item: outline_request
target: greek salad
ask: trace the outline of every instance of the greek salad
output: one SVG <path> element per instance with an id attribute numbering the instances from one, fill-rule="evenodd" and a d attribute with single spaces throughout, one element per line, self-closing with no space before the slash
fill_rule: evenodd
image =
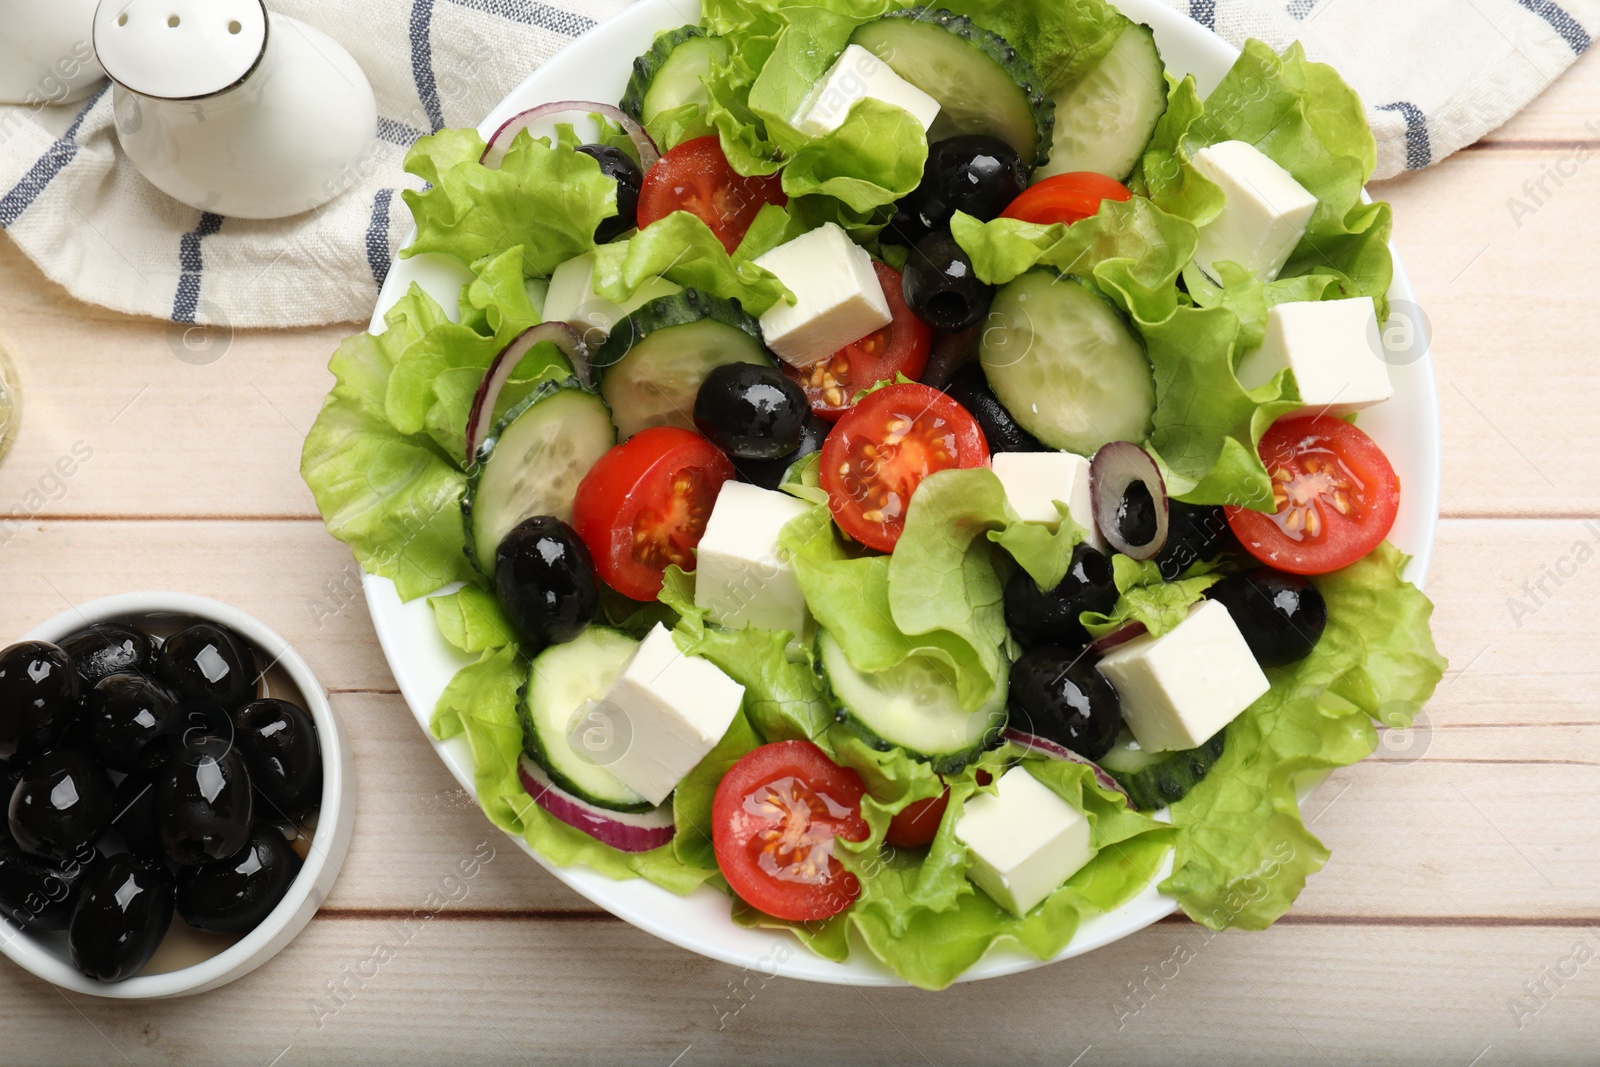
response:
<path id="1" fill-rule="evenodd" d="M 1403 489 L 1359 415 L 1393 393 L 1377 337 L 1391 275 L 1388 205 L 1362 200 L 1375 149 L 1357 97 L 1330 68 L 1252 42 L 1209 96 L 1166 70 L 1152 32 L 1096 0 L 976 0 L 907 9 L 869 0 L 704 0 L 701 22 L 662 33 L 635 61 L 621 101 L 559 101 L 516 116 L 490 137 L 449 129 L 418 141 L 406 164 L 427 186 L 404 194 L 418 228 L 407 254 L 443 253 L 472 270 L 456 317 L 415 286 L 387 313 L 385 331 L 351 337 L 331 361 L 336 384 L 305 444 L 302 470 L 331 531 L 407 599 L 427 595 L 443 638 L 469 657 L 435 708 L 434 734 L 467 739 L 484 811 L 549 859 L 686 893 L 707 883 L 728 893 L 735 923 L 786 928 L 830 960 L 865 950 L 918 986 L 944 987 L 1001 941 L 1046 959 L 1066 947 L 1084 919 L 1123 904 L 1173 862 L 1161 888 L 1208 927 L 1262 928 L 1284 913 L 1329 853 L 1299 818 L 1296 777 L 1361 759 L 1376 747 L 1375 722 L 1404 727 L 1442 677 L 1425 596 L 1400 577 L 1406 558 L 1386 541 Z"/>

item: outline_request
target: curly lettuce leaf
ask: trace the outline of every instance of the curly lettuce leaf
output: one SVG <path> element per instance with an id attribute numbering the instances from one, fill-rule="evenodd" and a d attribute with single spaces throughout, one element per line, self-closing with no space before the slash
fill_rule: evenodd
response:
<path id="1" fill-rule="evenodd" d="M 475 653 L 497 650 L 515 642 L 516 637 L 495 596 L 478 586 L 468 585 L 452 593 L 428 598 L 428 602 L 441 635 L 454 647 L 462 652 Z"/>
<path id="2" fill-rule="evenodd" d="M 403 258 L 429 252 L 445 254 L 468 266 L 520 246 L 523 273 L 537 277 L 547 277 L 561 262 L 593 249 L 595 226 L 617 213 L 616 182 L 602 173 L 597 160 L 571 147 L 519 131 L 499 168 L 485 166 L 478 162 L 487 145 L 475 130 L 447 130 L 419 139 L 407 154 L 405 168 L 430 184 L 424 191 L 406 190 L 401 194 L 417 222 L 417 238 L 399 253 Z"/>
<path id="3" fill-rule="evenodd" d="M 1113 580 L 1120 596 L 1110 613 L 1087 611 L 1080 613 L 1080 621 L 1091 636 L 1097 638 L 1110 633 L 1130 622 L 1140 622 L 1150 635 L 1157 637 L 1169 632 L 1186 618 L 1189 610 L 1201 597 L 1205 590 L 1222 578 L 1220 574 L 1212 573 L 1209 564 L 1192 565 L 1183 577 L 1171 582 L 1163 580 L 1160 566 L 1152 560 L 1137 561 L 1119 553 L 1112 556 Z"/>
<path id="4" fill-rule="evenodd" d="M 1408 558 L 1386 542 L 1365 559 L 1339 571 L 1312 580 L 1327 602 L 1328 624 L 1312 655 L 1296 664 L 1267 670 L 1272 689 L 1228 726 L 1225 751 L 1206 778 L 1171 809 L 1172 824 L 1180 830 L 1172 876 L 1163 884 L 1191 918 L 1212 928 L 1264 929 L 1289 909 L 1308 877 L 1322 867 L 1330 853 L 1302 822 L 1294 786 L 1303 773 L 1352 764 L 1369 755 L 1377 744 L 1373 719 L 1392 727 L 1405 727 L 1434 691 L 1447 664 L 1435 647 L 1428 624 L 1433 607 L 1421 592 L 1400 577 Z"/>
<path id="5" fill-rule="evenodd" d="M 820 195 L 830 197 L 854 212 L 868 212 L 890 205 L 913 191 L 920 183 L 929 146 L 922 125 L 906 110 L 871 97 L 857 102 L 842 125 L 826 135 L 805 140 L 793 152 L 782 173 L 783 193 L 792 198 Z"/>
<path id="6" fill-rule="evenodd" d="M 679 209 L 625 239 L 600 246 L 595 252 L 593 288 L 598 295 L 615 302 L 627 301 L 645 282 L 657 277 L 725 299 L 737 299 L 751 315 L 759 315 L 790 294 L 776 276 L 753 263 L 730 255 L 706 223 L 690 212 Z"/>

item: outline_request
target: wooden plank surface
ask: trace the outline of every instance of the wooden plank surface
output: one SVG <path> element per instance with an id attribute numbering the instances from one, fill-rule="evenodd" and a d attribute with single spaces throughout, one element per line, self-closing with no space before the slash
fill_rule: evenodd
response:
<path id="1" fill-rule="evenodd" d="M 1065 965 L 934 994 L 815 986 L 736 970 L 670 947 L 601 913 L 494 832 L 428 748 L 379 653 L 348 553 L 325 535 L 296 469 L 300 443 L 327 386 L 326 358 L 350 327 L 233 335 L 122 316 L 76 303 L 0 240 L 0 335 L 24 370 L 25 427 L 0 471 L 0 637 L 11 638 L 76 601 L 146 587 L 215 595 L 267 620 L 302 651 L 325 683 L 356 744 L 358 834 L 327 907 L 290 948 L 254 975 L 204 998 L 136 1006 L 65 996 L 13 967 L 0 967 L 0 1061 L 23 1063 L 625 1062 L 1126 1063 L 1592 1063 L 1600 1005 L 1600 964 L 1574 965 L 1574 945 L 1600 952 L 1600 649 L 1593 619 L 1600 596 L 1600 423 L 1593 277 L 1600 272 L 1600 65 L 1587 58 L 1503 129 L 1438 167 L 1373 187 L 1395 205 L 1397 240 L 1432 328 L 1444 441 L 1443 520 L 1430 583 L 1437 637 L 1453 668 L 1415 730 L 1385 736 L 1378 758 L 1335 773 L 1306 806 L 1333 857 L 1288 918 L 1267 933 L 1213 935 L 1174 919 Z M 485 841 L 497 850 L 461 898 L 416 930 L 403 923 L 447 870 Z"/>

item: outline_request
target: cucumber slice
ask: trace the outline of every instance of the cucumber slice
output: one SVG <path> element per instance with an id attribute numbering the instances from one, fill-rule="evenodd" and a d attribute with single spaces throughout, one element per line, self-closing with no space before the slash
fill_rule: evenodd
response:
<path id="1" fill-rule="evenodd" d="M 897 74 L 939 101 L 941 110 L 928 134 L 930 143 L 960 134 L 980 133 L 1000 137 L 1015 148 L 1026 165 L 1043 165 L 1049 156 L 1055 108 L 1035 70 L 1003 38 L 945 9 L 914 7 L 892 12 L 855 30 L 850 41 L 873 52 Z"/>
<path id="2" fill-rule="evenodd" d="M 991 699 L 975 711 L 964 710 L 942 664 L 927 657 L 914 656 L 886 672 L 864 673 L 853 668 L 837 639 L 823 629 L 817 636 L 817 663 L 838 711 L 838 718 L 874 747 L 884 751 L 896 745 L 917 759 L 930 763 L 936 773 L 956 773 L 997 739 L 1006 722 L 1007 681 L 1003 676 Z"/>
<path id="3" fill-rule="evenodd" d="M 1109 302 L 1074 278 L 1040 270 L 1027 273 L 1004 286 L 995 294 L 980 345 L 980 360 L 990 386 L 1017 423 L 1049 447 L 1090 455 L 1110 441 L 1141 441 L 1148 435 L 1155 404 L 1153 374 L 1142 344 Z"/>
<path id="4" fill-rule="evenodd" d="M 615 431 L 602 400 L 571 381 L 543 385 L 509 411 L 480 446 L 461 505 L 467 534 L 467 555 L 480 572 L 492 578 L 497 547 L 507 533 L 526 518 L 548 514 L 570 523 L 577 486 L 596 461 L 616 442 Z"/>
<path id="5" fill-rule="evenodd" d="M 759 324 L 735 303 L 690 290 L 650 301 L 615 325 L 605 343 L 593 355 L 594 366 L 601 368 L 600 392 L 613 413 L 619 435 L 624 439 L 644 429 L 664 424 L 693 430 L 692 414 L 696 393 L 711 369 L 731 362 L 773 365 L 774 360 L 762 343 Z"/>
<path id="6" fill-rule="evenodd" d="M 709 104 L 707 92 L 701 79 L 710 74 L 714 65 L 726 62 L 728 49 L 722 38 L 708 35 L 698 26 L 688 25 L 657 34 L 650 50 L 635 59 L 632 73 L 620 103 L 621 109 L 642 124 L 650 121 L 662 112 L 687 103 L 697 104 L 703 111 Z"/>
<path id="7" fill-rule="evenodd" d="M 1204 745 L 1190 750 L 1163 752 L 1150 752 L 1140 749 L 1130 733 L 1124 731 L 1112 749 L 1098 763 L 1126 790 L 1134 806 L 1142 810 L 1154 810 L 1166 807 L 1181 799 L 1203 779 L 1224 751 L 1226 730 L 1220 732 Z"/>
<path id="8" fill-rule="evenodd" d="M 1034 175 L 1035 179 L 1068 172 L 1094 171 L 1124 182 L 1131 175 L 1167 106 L 1165 70 L 1150 27 L 1135 23 L 1124 30 L 1106 56 L 1079 79 L 1053 93 L 1056 120 L 1049 163 Z"/>
<path id="9" fill-rule="evenodd" d="M 573 749 L 569 737 L 578 715 L 607 694 L 636 651 L 639 642 L 619 631 L 592 625 L 570 642 L 549 647 L 534 658 L 519 703 L 526 752 L 547 772 L 556 786 L 591 804 L 618 811 L 637 812 L 651 809 L 648 801 L 622 783 L 597 760 Z"/>

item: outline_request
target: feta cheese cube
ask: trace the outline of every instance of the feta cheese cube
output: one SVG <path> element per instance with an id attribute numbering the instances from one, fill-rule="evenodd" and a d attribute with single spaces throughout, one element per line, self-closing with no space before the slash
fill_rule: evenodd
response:
<path id="1" fill-rule="evenodd" d="M 1053 527 L 1059 525 L 1059 514 L 1053 502 L 1058 501 L 1068 504 L 1070 517 L 1088 532 L 1084 542 L 1104 552 L 1106 544 L 1094 521 L 1089 479 L 1089 461 L 1077 453 L 1063 452 L 1004 452 L 993 455 L 991 467 L 1005 490 L 1009 503 L 1024 521 L 1046 523 Z"/>
<path id="2" fill-rule="evenodd" d="M 722 485 L 696 553 L 695 604 L 708 610 L 711 620 L 730 628 L 750 626 L 772 630 L 786 630 L 798 637 L 804 637 L 810 615 L 789 557 L 778 546 L 778 536 L 787 522 L 811 510 L 808 504 L 788 494 L 730 480 Z"/>
<path id="3" fill-rule="evenodd" d="M 777 276 L 796 297 L 795 305 L 781 300 L 759 318 L 766 345 L 791 365 L 802 368 L 830 356 L 839 349 L 891 323 L 892 316 L 868 252 L 854 243 L 838 225 L 829 222 L 757 257 L 753 262 Z"/>
<path id="4" fill-rule="evenodd" d="M 1375 304 L 1371 297 L 1325 301 L 1304 301 L 1279 304 L 1269 309 L 1264 342 L 1243 356 L 1238 371 L 1240 383 L 1253 390 L 1287 367 L 1293 369 L 1306 414 L 1345 415 L 1391 398 L 1393 392 L 1379 338 Z"/>
<path id="5" fill-rule="evenodd" d="M 741 705 L 744 688 L 709 661 L 681 652 L 667 629 L 658 623 L 648 634 L 603 701 L 611 706 L 617 729 L 627 728 L 631 736 L 622 755 L 606 767 L 616 778 L 653 804 L 660 804 L 721 739 Z"/>
<path id="6" fill-rule="evenodd" d="M 857 101 L 870 97 L 899 107 L 911 113 L 926 131 L 932 124 L 940 109 L 938 101 L 901 77 L 875 54 L 859 45 L 852 44 L 847 46 L 802 107 L 794 122 L 795 128 L 814 137 L 822 136 L 840 127 Z"/>
<path id="7" fill-rule="evenodd" d="M 1223 210 L 1200 230 L 1195 262 L 1215 281 L 1219 278 L 1213 263 L 1230 260 L 1253 272 L 1262 283 L 1274 280 L 1303 235 L 1318 202 L 1290 173 L 1254 146 L 1242 141 L 1227 141 L 1205 147 L 1194 155 L 1193 167 L 1221 188 L 1225 199 Z"/>
<path id="8" fill-rule="evenodd" d="M 647 281 L 626 301 L 619 304 L 599 296 L 594 289 L 595 255 L 592 251 L 563 262 L 552 273 L 544 306 L 544 320 L 568 322 L 590 346 L 596 346 L 603 342 L 619 321 L 651 300 L 681 292 L 681 287 L 663 278 L 653 278 Z"/>
<path id="9" fill-rule="evenodd" d="M 1094 857 L 1089 824 L 1085 816 L 1020 766 L 1015 766 L 999 778 L 994 794 L 978 794 L 967 802 L 955 829 L 956 837 L 969 848 L 968 878 L 993 900 L 1019 917 L 1033 909 Z"/>
<path id="10" fill-rule="evenodd" d="M 1268 690 L 1269 683 L 1225 606 L 1210 600 L 1197 604 L 1177 627 L 1158 638 L 1146 634 L 1113 649 L 1098 662 L 1098 669 L 1118 692 L 1125 722 L 1142 749 L 1153 751 L 1187 750 L 1204 744 Z"/>

